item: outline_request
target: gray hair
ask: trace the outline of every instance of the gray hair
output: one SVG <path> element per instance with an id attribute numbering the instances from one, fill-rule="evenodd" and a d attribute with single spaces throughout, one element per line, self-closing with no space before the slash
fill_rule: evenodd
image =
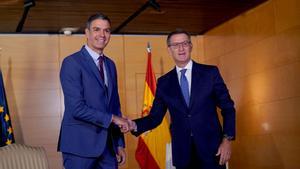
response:
<path id="1" fill-rule="evenodd" d="M 168 34 L 167 39 L 167 46 L 170 46 L 171 44 L 170 40 L 173 35 L 182 34 L 184 34 L 188 36 L 189 41 L 191 41 L 191 35 L 186 31 L 182 29 L 178 28 L 176 30 L 171 32 L 171 33 Z"/>

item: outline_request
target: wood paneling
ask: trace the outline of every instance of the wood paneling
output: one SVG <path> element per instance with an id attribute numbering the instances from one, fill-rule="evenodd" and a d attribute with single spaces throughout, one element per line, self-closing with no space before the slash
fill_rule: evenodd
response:
<path id="1" fill-rule="evenodd" d="M 273 3 L 270 1 L 268 1 L 254 9 L 248 11 L 237 17 L 233 20 L 232 19 L 233 24 L 233 28 L 235 33 L 236 38 L 236 42 L 234 47 L 235 49 L 243 47 L 249 45 L 253 43 L 256 43 L 262 39 L 266 38 L 266 37 L 274 35 L 275 31 L 275 23 L 274 12 Z"/>
<path id="2" fill-rule="evenodd" d="M 161 11 L 156 11 L 153 7 L 149 6 L 117 33 L 126 34 L 166 34 L 178 27 L 181 27 L 194 34 L 200 34 L 253 7 L 267 0 L 249 0 L 245 1 L 235 0 L 228 0 L 224 1 L 216 0 L 178 0 L 174 1 L 166 0 L 158 0 L 156 1 L 160 6 Z M 83 33 L 84 24 L 89 16 L 93 13 L 101 11 L 110 17 L 112 21 L 112 26 L 113 30 L 123 23 L 126 19 L 140 9 L 149 0 L 116 0 L 110 1 L 88 0 L 80 0 L 76 1 L 72 0 L 35 0 L 35 6 L 30 8 L 22 32 L 31 33 L 61 33 L 60 29 L 64 27 L 78 27 L 80 33 Z M 15 32 L 19 21 L 23 13 L 23 1 L 19 0 L 2 0 L 0 3 L 0 32 L 11 33 Z"/>
<path id="3" fill-rule="evenodd" d="M 289 1 L 283 0 L 274 0 L 275 15 L 276 23 L 276 30 L 278 33 L 284 30 L 295 27 L 299 27 L 300 26 L 300 22 L 298 18 L 300 18 L 300 10 L 299 12 L 300 6 L 300 1 L 296 0 L 287 0 Z"/>
<path id="4" fill-rule="evenodd" d="M 2 0 L 0 3 L 0 23 L 1 27 L 0 28 L 0 32 L 15 32 L 20 19 L 22 17 L 23 11 L 23 1 L 17 0 Z"/>
<path id="5" fill-rule="evenodd" d="M 203 38 L 204 48 L 204 59 L 205 63 L 209 63 L 218 64 L 233 98 L 236 104 L 237 112 L 237 139 L 233 144 L 233 149 L 232 158 L 229 164 L 230 169 L 291 169 L 300 168 L 298 157 L 300 151 L 299 136 L 300 134 L 299 111 L 297 107 L 300 103 L 300 85 L 299 70 L 300 64 L 299 59 L 300 55 L 299 26 L 298 16 L 300 9 L 299 3 L 294 0 L 272 0 L 250 11 L 231 20 L 207 33 Z M 228 43 L 233 46 L 226 45 Z"/>
<path id="6" fill-rule="evenodd" d="M 253 10 L 248 11 L 242 14 L 220 26 L 213 29 L 205 34 L 204 38 L 205 40 L 204 46 L 205 52 L 205 57 L 208 58 L 217 57 L 244 47 L 251 44 L 256 43 L 262 39 L 272 35 L 275 33 L 275 25 L 274 12 L 265 12 L 273 10 L 273 4 L 269 2 L 265 2 L 262 6 L 259 6 Z M 219 50 L 214 50 L 217 48 Z"/>
<path id="7" fill-rule="evenodd" d="M 192 36 L 194 59 L 206 63 L 218 65 L 237 107 L 237 139 L 233 144 L 233 152 L 232 159 L 229 164 L 230 169 L 291 169 L 300 168 L 298 160 L 300 138 L 299 113 L 297 109 L 300 102 L 300 51 L 299 26 L 296 17 L 300 11 L 298 3 L 294 0 L 272 0 L 210 31 L 203 36 Z M 1 68 L 3 72 L 10 111 L 12 118 L 15 135 L 18 142 L 35 145 L 45 146 L 50 161 L 51 169 L 62 169 L 61 154 L 56 152 L 56 144 L 63 107 L 63 100 L 58 76 L 61 62 L 64 57 L 79 50 L 85 42 L 85 36 L 46 36 L 42 35 L 36 36 L 28 35 L 24 36 L 2 35 L 0 39 Z M 142 104 L 147 55 L 146 48 L 147 42 L 151 42 L 153 68 L 157 77 L 167 72 L 175 66 L 167 52 L 165 42 L 166 36 L 133 36 L 113 36 L 110 43 L 104 52 L 116 62 L 119 78 L 119 89 L 123 113 L 130 118 L 139 118 Z M 128 161 L 122 168 L 138 169 L 134 155 L 137 139 L 129 134 L 126 134 Z"/>
<path id="8" fill-rule="evenodd" d="M 58 73 L 59 71 L 59 49 L 58 36 L 38 35 L 40 36 L 28 35 L 20 36 L 8 35 L 0 36 L 1 60 L 1 68 L 3 72 L 5 83 L 7 98 L 15 136 L 16 142 L 25 144 L 55 148 L 51 152 L 55 151 L 57 144 L 58 134 L 61 119 L 60 114 L 61 109 L 60 88 Z M 50 165 L 54 161 L 59 164 L 60 162 L 60 155 L 56 152 L 51 154 L 48 148 L 47 154 L 50 158 Z"/>

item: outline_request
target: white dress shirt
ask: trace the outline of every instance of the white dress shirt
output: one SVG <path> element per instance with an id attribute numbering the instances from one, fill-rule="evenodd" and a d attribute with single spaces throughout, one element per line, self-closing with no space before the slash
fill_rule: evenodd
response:
<path id="1" fill-rule="evenodd" d="M 192 69 L 193 63 L 191 59 L 186 66 L 182 68 L 181 68 L 177 66 L 176 67 L 177 74 L 179 83 L 180 85 L 180 81 L 181 73 L 180 71 L 183 69 L 187 69 L 185 75 L 187 79 L 189 88 L 189 95 L 191 95 L 191 85 L 192 73 Z"/>
<path id="2" fill-rule="evenodd" d="M 94 62 L 97 66 L 98 70 L 100 68 L 98 59 L 100 55 L 101 54 L 99 54 L 91 49 L 91 48 L 87 46 L 89 45 L 85 45 L 85 48 L 92 57 L 92 58 Z M 108 82 L 106 68 L 105 63 L 105 61 L 103 65 L 104 77 L 105 81 L 105 85 L 108 86 Z"/>

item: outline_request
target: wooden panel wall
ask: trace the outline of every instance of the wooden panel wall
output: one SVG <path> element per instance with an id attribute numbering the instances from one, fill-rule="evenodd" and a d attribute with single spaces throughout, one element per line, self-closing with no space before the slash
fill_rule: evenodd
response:
<path id="1" fill-rule="evenodd" d="M 228 22 L 210 31 L 203 36 L 204 52 L 204 57 L 200 59 L 205 63 L 216 64 L 219 66 L 232 95 L 236 103 L 237 111 L 237 139 L 233 147 L 233 156 L 230 165 L 230 169 L 293 169 L 300 168 L 299 158 L 300 150 L 300 112 L 299 108 L 300 100 L 300 14 L 300 2 L 297 0 L 271 0 L 256 8 L 239 16 Z"/>
<path id="2" fill-rule="evenodd" d="M 51 169 L 62 169 L 61 154 L 56 152 L 57 141 L 64 108 L 62 93 L 59 80 L 59 71 L 62 60 L 67 56 L 79 50 L 85 42 L 85 37 L 81 35 L 70 36 L 46 35 L 0 35 L 1 68 L 3 72 L 8 101 L 14 131 L 17 143 L 23 143 L 29 145 L 33 145 L 42 146 L 46 148 Z M 173 61 L 167 52 L 166 45 L 166 36 L 113 36 L 109 44 L 104 52 L 115 61 L 118 71 L 118 76 L 119 92 L 121 100 L 121 108 L 124 115 L 130 118 L 136 118 L 140 116 L 142 107 L 147 56 L 146 47 L 149 41 L 152 46 L 152 57 L 153 67 L 157 77 L 169 71 L 174 66 Z M 127 162 L 122 168 L 137 169 L 138 166 L 135 160 L 135 152 L 137 140 L 138 139 L 126 133 L 127 153 L 128 157 Z M 195 60 L 199 60 L 197 56 L 199 52 L 198 48 L 203 48 L 201 37 L 193 37 L 192 39 L 194 46 L 193 54 Z"/>
<path id="3" fill-rule="evenodd" d="M 223 76 L 236 103 L 237 111 L 237 139 L 233 145 L 233 156 L 229 165 L 231 169 L 293 169 L 300 168 L 298 155 L 300 151 L 300 113 L 297 108 L 300 103 L 300 12 L 300 4 L 298 0 L 271 0 L 262 5 L 212 30 L 203 36 L 193 37 L 194 50 L 192 55 L 199 57 L 195 59 L 205 63 L 218 65 Z M 10 111 L 17 142 L 32 145 L 44 146 L 48 154 L 51 169 L 62 169 L 60 154 L 56 152 L 57 139 L 63 110 L 63 100 L 58 76 L 61 61 L 66 56 L 78 50 L 85 42 L 85 38 L 81 36 L 35 35 L 0 35 L 0 64 L 3 72 Z M 137 118 L 141 110 L 146 64 L 146 42 L 151 41 L 153 49 L 153 65 L 157 77 L 171 69 L 173 65 L 165 46 L 165 36 L 113 36 L 110 43 L 105 52 L 115 60 L 117 66 L 122 109 L 125 115 L 131 118 Z M 134 153 L 136 146 L 136 138 L 126 134 L 128 161 L 123 168 L 134 169 L 138 168 L 134 158 Z"/>
<path id="4" fill-rule="evenodd" d="M 57 158 L 56 148 L 59 129 L 60 128 L 61 112 L 60 86 L 58 76 L 59 65 L 58 54 L 59 49 L 57 36 L 40 35 L 36 36 L 32 35 L 6 35 L 0 36 L 1 60 L 1 68 L 3 72 L 7 96 L 12 123 L 17 144 L 18 143 L 24 143 L 30 145 L 36 145 L 45 147 L 47 151 L 51 168 L 57 168 L 62 165 L 56 162 Z"/>

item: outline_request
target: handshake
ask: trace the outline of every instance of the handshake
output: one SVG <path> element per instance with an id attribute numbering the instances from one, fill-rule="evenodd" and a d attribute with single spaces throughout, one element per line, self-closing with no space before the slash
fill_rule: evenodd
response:
<path id="1" fill-rule="evenodd" d="M 133 121 L 129 119 L 122 117 L 118 117 L 120 116 L 113 115 L 112 118 L 112 122 L 117 125 L 118 125 L 122 133 L 126 133 L 132 131 L 136 131 L 137 129 L 136 123 Z"/>

